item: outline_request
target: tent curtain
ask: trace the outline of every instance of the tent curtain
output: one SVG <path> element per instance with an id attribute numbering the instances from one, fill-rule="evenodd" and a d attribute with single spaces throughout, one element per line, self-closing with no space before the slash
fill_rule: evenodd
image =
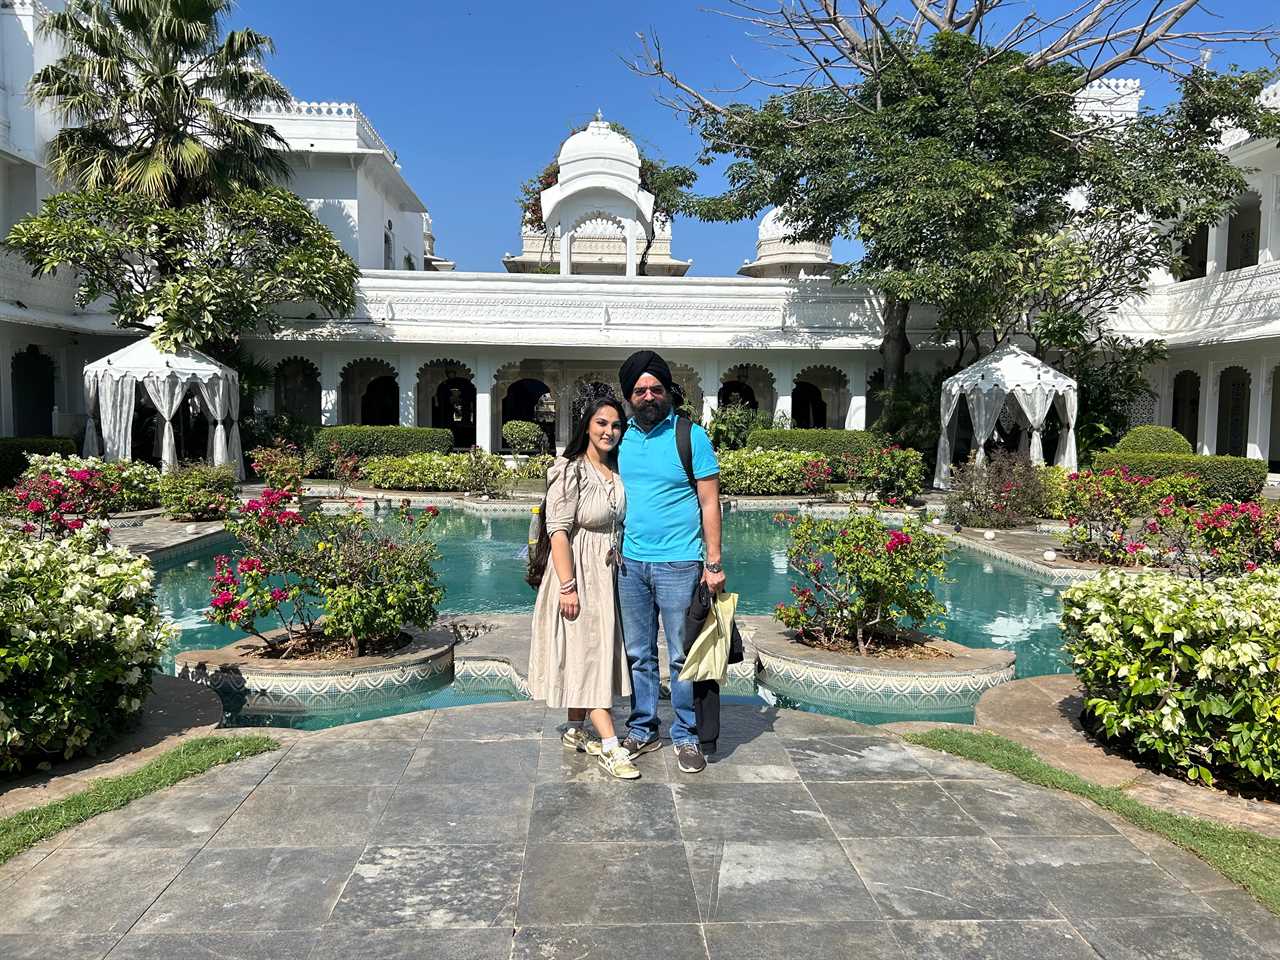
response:
<path id="1" fill-rule="evenodd" d="M 84 383 L 87 415 L 83 448 L 84 457 L 97 457 L 101 451 L 101 447 L 97 425 L 97 407 L 99 391 L 99 382 L 97 376 L 88 372 L 84 376 Z"/>
<path id="2" fill-rule="evenodd" d="M 162 378 L 149 376 L 143 379 L 143 386 L 163 423 L 163 436 L 160 455 L 162 472 L 168 473 L 176 470 L 178 461 L 173 420 L 177 413 L 183 397 L 185 384 L 177 375 L 172 373 Z"/>
<path id="3" fill-rule="evenodd" d="M 210 462 L 216 466 L 228 463 L 225 421 L 228 413 L 225 396 L 222 387 L 225 378 L 217 377 L 199 381 L 199 392 L 206 415 L 210 421 L 210 437 L 208 455 Z"/>
<path id="4" fill-rule="evenodd" d="M 1007 395 L 1006 391 L 1002 386 L 994 385 L 988 390 L 983 390 L 976 387 L 967 391 L 965 396 L 974 430 L 974 438 L 977 449 L 976 464 L 980 466 L 986 463 L 985 444 L 993 433 Z"/>
<path id="5" fill-rule="evenodd" d="M 1026 419 L 1030 435 L 1029 454 L 1032 464 L 1043 465 L 1044 461 L 1042 439 L 1042 429 L 1054 397 L 1054 391 L 1040 384 L 1030 386 L 1015 385 L 1011 390 Z"/>
<path id="6" fill-rule="evenodd" d="M 1056 402 L 1063 425 L 1065 436 L 1059 443 L 1059 449 L 1056 463 L 1069 471 L 1075 471 L 1077 467 L 1077 454 L 1076 439 L 1074 430 L 1077 413 L 1078 397 L 1075 390 L 1058 394 Z"/>
<path id="7" fill-rule="evenodd" d="M 952 418 L 958 405 L 960 395 L 958 391 L 944 389 L 941 398 L 941 421 L 942 427 L 938 444 L 934 486 L 939 489 L 946 489 L 950 486 L 951 464 L 950 430 Z"/>
<path id="8" fill-rule="evenodd" d="M 234 372 L 223 379 L 227 400 L 229 415 L 229 424 L 227 440 L 227 457 L 234 468 L 238 479 L 244 480 L 245 476 L 239 424 L 240 412 L 240 393 L 238 377 Z"/>
<path id="9" fill-rule="evenodd" d="M 131 436 L 135 397 L 136 381 L 133 376 L 126 375 L 122 377 L 102 376 L 98 382 L 98 396 L 101 425 L 101 437 L 104 457 L 109 461 L 131 460 Z"/>

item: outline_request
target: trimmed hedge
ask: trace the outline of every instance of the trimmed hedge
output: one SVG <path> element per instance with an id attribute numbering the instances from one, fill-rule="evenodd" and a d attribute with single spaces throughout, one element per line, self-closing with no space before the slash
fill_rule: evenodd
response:
<path id="1" fill-rule="evenodd" d="M 1259 497 L 1266 481 L 1267 465 L 1264 461 L 1249 458 L 1209 455 L 1157 453 L 1137 453 L 1112 449 L 1095 454 L 1094 471 L 1128 467 L 1132 473 L 1159 478 L 1181 474 L 1195 475 L 1201 482 L 1201 496 L 1204 501 L 1250 501 Z"/>
<path id="2" fill-rule="evenodd" d="M 19 437 L 15 438 L 0 438 L 0 486 L 7 487 L 13 485 L 26 469 L 28 465 L 27 454 L 38 454 L 42 455 L 55 454 L 73 456 L 78 453 L 75 443 L 70 437 Z"/>
<path id="3" fill-rule="evenodd" d="M 860 457 L 889 445 L 889 439 L 874 431 L 830 429 L 761 429 L 752 431 L 747 438 L 746 449 L 785 450 L 821 454 L 829 463 L 833 472 L 833 479 L 840 481 L 848 480 L 843 471 L 842 456 Z"/>
<path id="4" fill-rule="evenodd" d="M 1142 425 L 1132 429 L 1114 445 L 1114 449 L 1128 453 L 1164 453 L 1188 455 L 1195 453 L 1190 443 L 1181 433 L 1169 427 L 1154 425 Z"/>
<path id="5" fill-rule="evenodd" d="M 321 428 L 316 434 L 312 446 L 316 469 L 325 474 L 330 473 L 334 458 L 330 450 L 331 444 L 338 444 L 340 456 L 355 455 L 363 459 L 378 456 L 405 456 L 418 453 L 449 453 L 453 445 L 453 434 L 449 429 L 424 427 L 347 425 Z"/>

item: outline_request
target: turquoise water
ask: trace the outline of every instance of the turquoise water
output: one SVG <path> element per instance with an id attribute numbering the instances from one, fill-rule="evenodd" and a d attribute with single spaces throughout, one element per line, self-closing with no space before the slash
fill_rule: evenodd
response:
<path id="1" fill-rule="evenodd" d="M 949 583 L 938 588 L 948 610 L 944 636 L 965 646 L 1006 648 L 1016 653 L 1019 677 L 1070 672 L 1060 647 L 1058 588 L 1021 570 L 957 548 L 948 565 Z M 440 574 L 446 590 L 443 613 L 516 613 L 532 611 L 534 594 L 523 579 L 528 522 L 522 517 L 480 517 L 458 511 L 444 511 L 437 522 L 442 560 Z M 740 594 L 741 613 L 769 615 L 779 601 L 788 599 L 791 580 L 785 557 L 785 533 L 765 512 L 731 512 L 724 517 L 725 563 L 730 589 Z M 183 629 L 173 651 L 223 646 L 241 637 L 241 632 L 204 621 L 215 553 L 229 552 L 226 546 L 189 561 L 159 567 L 156 587 L 163 608 Z"/>

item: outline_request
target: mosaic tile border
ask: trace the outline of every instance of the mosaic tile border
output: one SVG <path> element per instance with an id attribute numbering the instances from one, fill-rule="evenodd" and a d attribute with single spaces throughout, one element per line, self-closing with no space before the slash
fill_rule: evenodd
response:
<path id="1" fill-rule="evenodd" d="M 1029 559 L 1017 556 L 985 541 L 975 542 L 960 537 L 950 530 L 944 529 L 937 532 L 946 537 L 956 546 L 1015 568 L 1022 572 L 1029 572 L 1057 586 L 1068 586 L 1078 582 L 1095 578 L 1101 571 L 1095 570 L 1060 567 L 1048 567 Z"/>
<path id="2" fill-rule="evenodd" d="M 159 547 L 147 552 L 146 556 L 151 560 L 153 566 L 171 565 L 203 554 L 213 547 L 224 544 L 229 550 L 235 542 L 235 538 L 224 530 L 216 530 L 207 533 L 195 535 L 188 539 L 172 545 Z"/>
<path id="3" fill-rule="evenodd" d="M 904 707 L 950 709 L 973 706 L 986 690 L 1014 679 L 1015 663 L 974 668 L 963 672 L 918 672 L 825 664 L 780 655 L 759 649 L 760 682 L 772 691 L 811 703 L 840 707 L 891 710 Z"/>
<path id="4" fill-rule="evenodd" d="M 530 699 L 530 689 L 526 677 L 519 672 L 508 659 L 497 657 L 456 657 L 454 661 L 454 682 L 480 689 L 509 689 L 525 699 Z"/>
<path id="5" fill-rule="evenodd" d="M 453 664 L 452 648 L 442 648 L 395 665 L 300 671 L 278 670 L 256 670 L 242 662 L 212 667 L 179 659 L 174 666 L 174 675 L 209 687 L 219 694 L 228 710 L 240 712 L 334 712 L 353 708 L 374 706 L 418 693 L 425 693 L 452 677 Z"/>

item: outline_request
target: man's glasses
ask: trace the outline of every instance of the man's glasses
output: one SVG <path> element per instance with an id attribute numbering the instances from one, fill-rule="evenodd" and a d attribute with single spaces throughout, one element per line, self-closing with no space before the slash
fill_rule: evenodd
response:
<path id="1" fill-rule="evenodd" d="M 655 398 L 662 398 L 666 393 L 665 388 L 659 385 L 653 386 L 638 386 L 633 389 L 632 396 L 637 397 L 642 397 L 649 395 Z"/>

